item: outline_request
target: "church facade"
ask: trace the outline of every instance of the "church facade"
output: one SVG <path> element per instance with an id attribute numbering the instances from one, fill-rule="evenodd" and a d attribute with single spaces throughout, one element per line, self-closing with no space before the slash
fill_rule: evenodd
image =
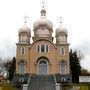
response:
<path id="1" fill-rule="evenodd" d="M 40 19 L 35 22 L 34 21 L 33 27 L 33 31 L 34 35 L 35 36 L 31 37 L 31 30 L 27 25 L 27 23 L 24 24 L 19 30 L 18 36 L 19 38 L 18 43 L 16 45 L 16 73 L 21 74 L 26 74 L 24 73 L 33 74 L 43 75 L 58 74 L 63 75 L 70 74 L 69 63 L 69 44 L 67 40 L 68 34 L 67 30 L 63 25 L 61 22 L 59 27 L 54 30 L 53 29 L 53 23 L 46 18 L 46 11 L 43 7 L 41 10 L 41 14 Z M 55 36 L 54 38 L 52 34 L 55 30 Z M 56 41 L 54 44 L 54 39 L 56 39 Z M 30 42 L 31 40 L 32 37 L 32 43 Z"/>

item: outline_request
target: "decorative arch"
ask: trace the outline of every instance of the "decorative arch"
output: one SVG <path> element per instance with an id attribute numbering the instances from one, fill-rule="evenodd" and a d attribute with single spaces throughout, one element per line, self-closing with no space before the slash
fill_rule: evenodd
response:
<path id="1" fill-rule="evenodd" d="M 41 39 L 37 40 L 32 43 L 30 48 L 29 49 L 33 48 L 31 47 L 34 46 L 35 43 L 39 41 L 47 41 L 52 44 L 55 49 L 57 48 L 52 42 L 46 39 Z"/>
<path id="2" fill-rule="evenodd" d="M 37 59 L 37 74 L 46 75 L 48 74 L 48 69 L 49 61 L 47 57 L 42 57 L 44 56 L 40 57 Z"/>
<path id="3" fill-rule="evenodd" d="M 28 62 L 24 59 L 22 59 L 17 62 L 19 63 L 26 63 Z"/>
<path id="4" fill-rule="evenodd" d="M 41 60 L 39 59 L 43 59 L 43 58 L 47 61 L 50 66 L 51 64 L 48 58 L 44 56 L 39 57 L 36 61 L 35 64 L 39 64 L 37 63 Z"/>

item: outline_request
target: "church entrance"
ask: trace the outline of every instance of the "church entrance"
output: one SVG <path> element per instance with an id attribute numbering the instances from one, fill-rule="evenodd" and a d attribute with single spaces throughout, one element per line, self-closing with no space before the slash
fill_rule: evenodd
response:
<path id="1" fill-rule="evenodd" d="M 48 62 L 43 58 L 39 60 L 37 68 L 39 76 L 40 75 L 47 75 L 48 73 Z"/>

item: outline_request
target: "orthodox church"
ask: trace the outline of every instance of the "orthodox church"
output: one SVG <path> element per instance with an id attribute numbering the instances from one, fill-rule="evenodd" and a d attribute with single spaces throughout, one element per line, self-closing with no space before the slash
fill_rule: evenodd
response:
<path id="1" fill-rule="evenodd" d="M 18 43 L 16 43 L 16 72 L 18 75 L 22 75 L 24 76 L 25 74 L 41 76 L 59 75 L 59 77 L 62 76 L 68 75 L 70 74 L 69 63 L 69 43 L 67 41 L 68 34 L 67 30 L 61 22 L 57 29 L 55 30 L 53 30 L 53 23 L 46 18 L 46 14 L 47 14 L 46 10 L 43 6 L 40 13 L 41 13 L 40 19 L 34 22 L 33 25 L 33 31 L 34 35 L 35 36 L 31 37 L 31 30 L 27 25 L 27 23 L 24 24 L 19 30 L 18 34 L 19 40 L 18 38 Z M 53 38 L 52 33 L 55 32 L 55 37 L 54 36 Z M 56 41 L 55 43 L 53 42 L 54 38 L 56 39 Z M 32 37 L 32 43 L 30 42 L 31 40 Z M 19 80 L 23 81 L 22 78 Z"/>

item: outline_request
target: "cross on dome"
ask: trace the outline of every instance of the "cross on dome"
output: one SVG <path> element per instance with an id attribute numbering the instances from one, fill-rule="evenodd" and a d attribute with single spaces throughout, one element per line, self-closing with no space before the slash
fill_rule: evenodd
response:
<path id="1" fill-rule="evenodd" d="M 63 23 L 63 17 L 59 17 L 59 20 L 60 24 Z"/>
<path id="2" fill-rule="evenodd" d="M 25 23 L 27 23 L 28 17 L 26 16 L 24 17 Z"/>
<path id="3" fill-rule="evenodd" d="M 42 4 L 41 14 L 41 18 L 44 19 L 46 18 L 46 13 L 45 6 L 45 2 L 46 1 L 42 0 L 41 4 Z"/>
<path id="4" fill-rule="evenodd" d="M 67 30 L 63 23 L 63 18 L 61 17 L 59 17 L 59 24 L 60 24 L 56 30 L 56 35 L 60 34 L 58 33 L 63 33 L 67 35 Z"/>
<path id="5" fill-rule="evenodd" d="M 45 8 L 45 1 L 44 0 L 40 3 L 42 4 L 42 8 Z"/>
<path id="6" fill-rule="evenodd" d="M 41 13 L 40 19 L 36 21 L 33 25 L 34 29 L 40 26 L 41 25 L 45 25 L 52 30 L 53 26 L 52 22 L 47 19 L 46 16 L 45 1 L 47 0 L 42 0 L 41 4 L 42 6 L 40 13 Z"/>

